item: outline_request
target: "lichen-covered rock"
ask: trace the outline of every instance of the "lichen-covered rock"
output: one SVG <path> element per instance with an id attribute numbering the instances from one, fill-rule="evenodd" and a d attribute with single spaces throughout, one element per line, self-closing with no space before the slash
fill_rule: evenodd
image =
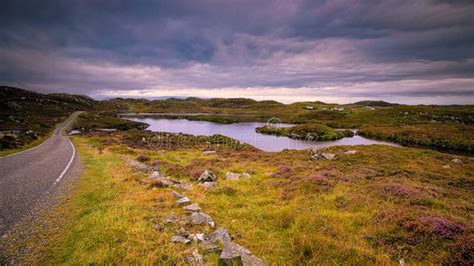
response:
<path id="1" fill-rule="evenodd" d="M 242 265 L 242 256 L 245 255 L 251 255 L 250 251 L 243 247 L 235 243 L 231 242 L 226 242 L 224 245 L 223 249 L 220 256 L 220 262 L 229 265 Z"/>
<path id="2" fill-rule="evenodd" d="M 242 173 L 241 177 L 247 179 L 251 178 L 251 175 L 248 173 Z"/>
<path id="3" fill-rule="evenodd" d="M 241 176 L 240 174 L 235 173 L 231 172 L 227 172 L 226 175 L 226 180 L 239 180 Z"/>
<path id="4" fill-rule="evenodd" d="M 217 243 L 215 242 L 223 243 L 230 242 L 231 240 L 231 238 L 226 229 L 222 227 L 221 227 L 210 233 L 205 236 L 205 240 L 210 243 Z"/>
<path id="5" fill-rule="evenodd" d="M 173 212 L 171 213 L 167 216 L 164 218 L 163 223 L 164 224 L 172 223 L 176 223 L 177 219 L 177 217 L 176 213 Z"/>
<path id="6" fill-rule="evenodd" d="M 187 205 L 191 203 L 191 200 L 187 197 L 183 197 L 176 201 L 175 205 L 179 207 L 180 206 L 182 206 Z"/>
<path id="7" fill-rule="evenodd" d="M 172 191 L 172 194 L 174 198 L 178 200 L 182 198 L 184 198 L 184 196 L 183 196 L 178 193 L 174 191 Z"/>
<path id="8" fill-rule="evenodd" d="M 331 153 L 324 152 L 316 148 L 313 148 L 311 151 L 310 158 L 313 160 L 326 160 L 324 159 L 330 160 L 334 159 L 336 156 L 335 154 Z"/>
<path id="9" fill-rule="evenodd" d="M 241 258 L 242 260 L 242 265 L 245 266 L 266 266 L 265 262 L 259 258 L 253 255 L 249 255 L 243 254 Z"/>
<path id="10" fill-rule="evenodd" d="M 217 179 L 216 175 L 211 171 L 209 170 L 205 170 L 200 176 L 197 181 L 200 183 L 209 182 L 215 182 Z"/>
<path id="11" fill-rule="evenodd" d="M 213 226 L 214 223 L 212 217 L 205 213 L 201 212 L 195 212 L 193 213 L 192 213 L 190 218 L 191 220 L 191 224 L 196 225 L 203 225 L 207 224 Z"/>
<path id="12" fill-rule="evenodd" d="M 217 186 L 217 182 L 203 182 L 205 183 L 200 183 L 201 186 L 207 189 L 209 189 Z"/>
<path id="13" fill-rule="evenodd" d="M 173 236 L 172 236 L 170 241 L 174 243 L 180 243 L 187 244 L 191 242 L 192 241 L 180 235 L 175 235 Z"/>
<path id="14" fill-rule="evenodd" d="M 202 256 L 199 253 L 197 249 L 196 248 L 193 252 L 184 256 L 184 259 L 186 263 L 192 266 L 199 266 L 204 265 L 204 260 Z"/>
<path id="15" fill-rule="evenodd" d="M 186 206 L 183 208 L 185 212 L 191 213 L 194 212 L 199 212 L 201 209 L 198 204 L 195 203 L 187 206 Z"/>

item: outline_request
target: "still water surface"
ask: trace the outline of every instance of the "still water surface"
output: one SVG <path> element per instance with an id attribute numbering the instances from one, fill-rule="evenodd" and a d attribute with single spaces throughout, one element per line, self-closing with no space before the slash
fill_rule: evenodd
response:
<path id="1" fill-rule="evenodd" d="M 392 145 L 396 145 L 391 143 L 367 139 L 360 136 L 356 136 L 333 141 L 319 141 L 313 142 L 302 140 L 292 139 L 285 137 L 266 135 L 255 132 L 255 128 L 266 125 L 266 123 L 251 122 L 228 124 L 222 124 L 203 121 L 191 121 L 183 119 L 149 118 L 143 118 L 136 117 L 127 119 L 134 121 L 143 122 L 151 125 L 146 129 L 157 132 L 181 133 L 195 135 L 203 135 L 208 136 L 216 134 L 224 135 L 249 144 L 259 149 L 266 151 L 280 151 L 284 149 L 306 149 L 314 147 L 323 147 L 339 145 L 369 145 L 373 144 Z M 280 126 L 289 126 L 285 125 L 280 124 Z"/>

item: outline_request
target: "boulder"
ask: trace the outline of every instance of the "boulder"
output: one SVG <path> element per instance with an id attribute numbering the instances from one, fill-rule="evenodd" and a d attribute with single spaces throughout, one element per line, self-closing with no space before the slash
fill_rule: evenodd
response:
<path id="1" fill-rule="evenodd" d="M 443 165 L 442 168 L 446 169 L 450 169 L 451 168 L 450 165 Z"/>
<path id="2" fill-rule="evenodd" d="M 218 179 L 217 178 L 213 172 L 209 170 L 205 170 L 200 176 L 197 181 L 200 183 L 210 182 L 214 182 Z"/>
<path id="3" fill-rule="evenodd" d="M 205 241 L 209 242 L 210 243 L 214 243 L 218 242 L 219 243 L 223 243 L 230 242 L 231 240 L 231 238 L 225 228 L 221 227 L 210 233 L 205 236 Z"/>
<path id="4" fill-rule="evenodd" d="M 226 175 L 226 180 L 236 180 L 240 179 L 241 175 L 236 173 L 231 172 L 227 172 Z"/>
<path id="5" fill-rule="evenodd" d="M 344 153 L 344 154 L 351 155 L 355 154 L 359 151 L 355 150 L 349 150 L 345 152 Z"/>
<path id="6" fill-rule="evenodd" d="M 203 182 L 205 183 L 201 183 L 200 185 L 208 189 L 211 188 L 212 188 L 217 186 L 217 182 Z"/>
<path id="7" fill-rule="evenodd" d="M 335 154 L 331 153 L 324 152 L 316 148 L 314 148 L 311 150 L 310 157 L 312 160 L 327 160 L 325 159 L 331 160 L 335 158 L 336 156 Z"/>
<path id="8" fill-rule="evenodd" d="M 187 244 L 191 242 L 190 240 L 182 236 L 178 235 L 175 235 L 171 237 L 171 242 L 176 243 L 180 243 Z"/>
<path id="9" fill-rule="evenodd" d="M 198 233 L 194 234 L 190 234 L 188 238 L 196 242 L 204 242 L 205 240 L 204 234 L 202 233 Z"/>
<path id="10" fill-rule="evenodd" d="M 154 179 L 156 179 L 160 177 L 160 173 L 157 171 L 153 171 L 151 175 L 150 174 L 149 178 Z"/>
<path id="11" fill-rule="evenodd" d="M 191 200 L 187 197 L 183 197 L 176 201 L 175 205 L 179 207 L 180 206 L 187 205 L 191 203 Z"/>
<path id="12" fill-rule="evenodd" d="M 243 178 L 247 179 L 251 178 L 251 175 L 248 173 L 244 173 L 240 176 Z"/>
<path id="13" fill-rule="evenodd" d="M 199 253 L 197 249 L 195 249 L 192 253 L 185 255 L 184 258 L 185 262 L 191 266 L 199 266 L 204 265 L 204 260 L 203 258 Z"/>
<path id="14" fill-rule="evenodd" d="M 190 220 L 191 218 L 191 224 L 196 225 L 204 225 L 206 224 L 211 225 L 212 228 L 214 224 L 212 217 L 211 218 L 208 214 L 201 212 L 193 212 L 191 215 Z"/>
<path id="15" fill-rule="evenodd" d="M 463 164 L 463 161 L 462 160 L 458 158 L 455 158 L 451 160 L 453 163 L 459 164 Z"/>
<path id="16" fill-rule="evenodd" d="M 242 261 L 242 265 L 245 266 L 266 266 L 265 262 L 259 258 L 253 255 L 247 255 L 245 254 L 241 256 Z"/>
<path id="17" fill-rule="evenodd" d="M 182 198 L 184 198 L 184 196 L 183 196 L 178 193 L 174 191 L 172 191 L 172 194 L 174 198 L 178 200 Z"/>
<path id="18" fill-rule="evenodd" d="M 163 223 L 164 224 L 172 223 L 176 223 L 177 219 L 177 217 L 176 213 L 173 212 L 171 213 L 167 216 L 164 218 Z"/>
<path id="19" fill-rule="evenodd" d="M 245 255 L 251 255 L 250 251 L 249 251 L 245 248 L 235 243 L 231 242 L 226 242 L 224 245 L 223 249 L 220 256 L 220 262 L 227 265 L 241 265 L 243 264 L 242 260 L 242 256 Z"/>
<path id="20" fill-rule="evenodd" d="M 187 206 L 186 206 L 183 208 L 185 212 L 191 213 L 194 212 L 199 212 L 201 209 L 198 204 L 195 203 Z"/>

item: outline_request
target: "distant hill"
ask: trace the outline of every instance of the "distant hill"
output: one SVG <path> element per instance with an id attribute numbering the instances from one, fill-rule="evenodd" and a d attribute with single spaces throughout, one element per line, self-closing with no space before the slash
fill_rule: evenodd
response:
<path id="1" fill-rule="evenodd" d="M 351 105 L 371 106 L 378 107 L 399 106 L 400 104 L 386 102 L 384 101 L 359 101 L 352 104 Z"/>

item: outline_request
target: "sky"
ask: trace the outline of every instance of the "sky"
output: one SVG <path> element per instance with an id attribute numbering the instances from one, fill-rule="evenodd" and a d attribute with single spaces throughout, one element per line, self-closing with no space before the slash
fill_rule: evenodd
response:
<path id="1" fill-rule="evenodd" d="M 345 103 L 363 100 L 376 100 L 412 104 L 474 104 L 474 1 L 424 0 L 371 1 L 339 0 L 308 0 L 281 1 L 252 0 L 230 1 L 221 0 L 157 1 L 145 0 L 123 1 L 51 0 L 45 1 L 1 0 L 0 8 L 0 85 L 10 85 L 40 92 L 63 92 L 88 95 L 95 98 L 126 97 L 154 98 L 163 96 L 229 97 L 245 97 L 260 100 L 269 99 L 287 103 L 298 101 L 319 101 Z"/>

